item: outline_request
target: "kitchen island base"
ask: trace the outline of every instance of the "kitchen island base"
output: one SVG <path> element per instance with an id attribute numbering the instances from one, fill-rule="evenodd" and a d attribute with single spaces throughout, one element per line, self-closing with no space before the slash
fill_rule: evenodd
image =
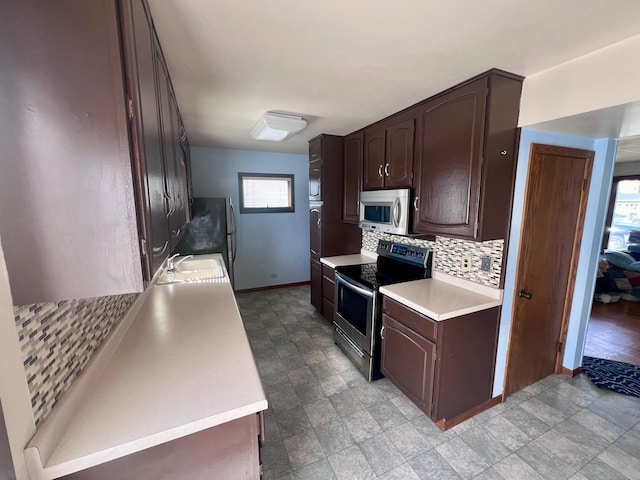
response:
<path id="1" fill-rule="evenodd" d="M 261 412 L 237 419 L 121 458 L 59 478 L 66 480 L 151 480 L 174 479 L 205 480 L 260 480 L 259 446 L 261 434 Z"/>

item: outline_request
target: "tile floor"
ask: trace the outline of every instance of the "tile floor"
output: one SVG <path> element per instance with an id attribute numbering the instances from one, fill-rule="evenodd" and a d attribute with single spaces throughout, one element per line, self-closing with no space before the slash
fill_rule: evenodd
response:
<path id="1" fill-rule="evenodd" d="M 330 325 L 309 305 L 309 287 L 295 287 L 238 295 L 237 299 L 270 405 L 265 417 L 266 439 L 262 452 L 265 480 L 338 480 L 383 479 L 387 480 L 446 479 L 518 480 L 539 479 L 603 480 L 640 479 L 640 398 L 623 396 L 597 389 L 584 377 L 551 376 L 511 396 L 508 400 L 445 432 L 441 431 L 394 386 L 385 378 L 369 385 L 334 344 Z"/>

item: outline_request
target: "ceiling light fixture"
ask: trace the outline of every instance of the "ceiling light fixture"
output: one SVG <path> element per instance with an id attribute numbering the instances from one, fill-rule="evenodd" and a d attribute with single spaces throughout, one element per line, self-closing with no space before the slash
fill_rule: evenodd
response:
<path id="1" fill-rule="evenodd" d="M 303 130 L 307 126 L 307 122 L 302 117 L 298 116 L 272 112 L 266 112 L 258 121 L 251 131 L 251 137 L 258 140 L 279 141 L 284 141 Z"/>

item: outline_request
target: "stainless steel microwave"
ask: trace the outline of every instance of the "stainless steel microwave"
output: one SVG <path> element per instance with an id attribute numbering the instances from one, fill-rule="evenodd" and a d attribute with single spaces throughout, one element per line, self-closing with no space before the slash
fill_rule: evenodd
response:
<path id="1" fill-rule="evenodd" d="M 363 229 L 401 235 L 407 235 L 409 232 L 410 216 L 410 189 L 395 189 L 393 190 L 384 190 L 364 191 L 360 192 L 360 209 L 359 226 Z"/>

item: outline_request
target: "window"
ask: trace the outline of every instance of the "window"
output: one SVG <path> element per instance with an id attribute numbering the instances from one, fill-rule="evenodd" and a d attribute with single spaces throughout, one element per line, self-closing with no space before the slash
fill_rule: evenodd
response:
<path id="1" fill-rule="evenodd" d="M 603 244 L 604 248 L 615 250 L 621 250 L 629 248 L 632 244 L 637 245 L 640 241 L 640 176 L 629 176 L 625 177 L 614 177 L 609 207 L 607 226 L 604 237 Z"/>
<path id="2" fill-rule="evenodd" d="M 294 176 L 285 174 L 241 173 L 239 173 L 240 213 L 265 213 L 294 212 L 294 193 L 293 184 Z"/>

